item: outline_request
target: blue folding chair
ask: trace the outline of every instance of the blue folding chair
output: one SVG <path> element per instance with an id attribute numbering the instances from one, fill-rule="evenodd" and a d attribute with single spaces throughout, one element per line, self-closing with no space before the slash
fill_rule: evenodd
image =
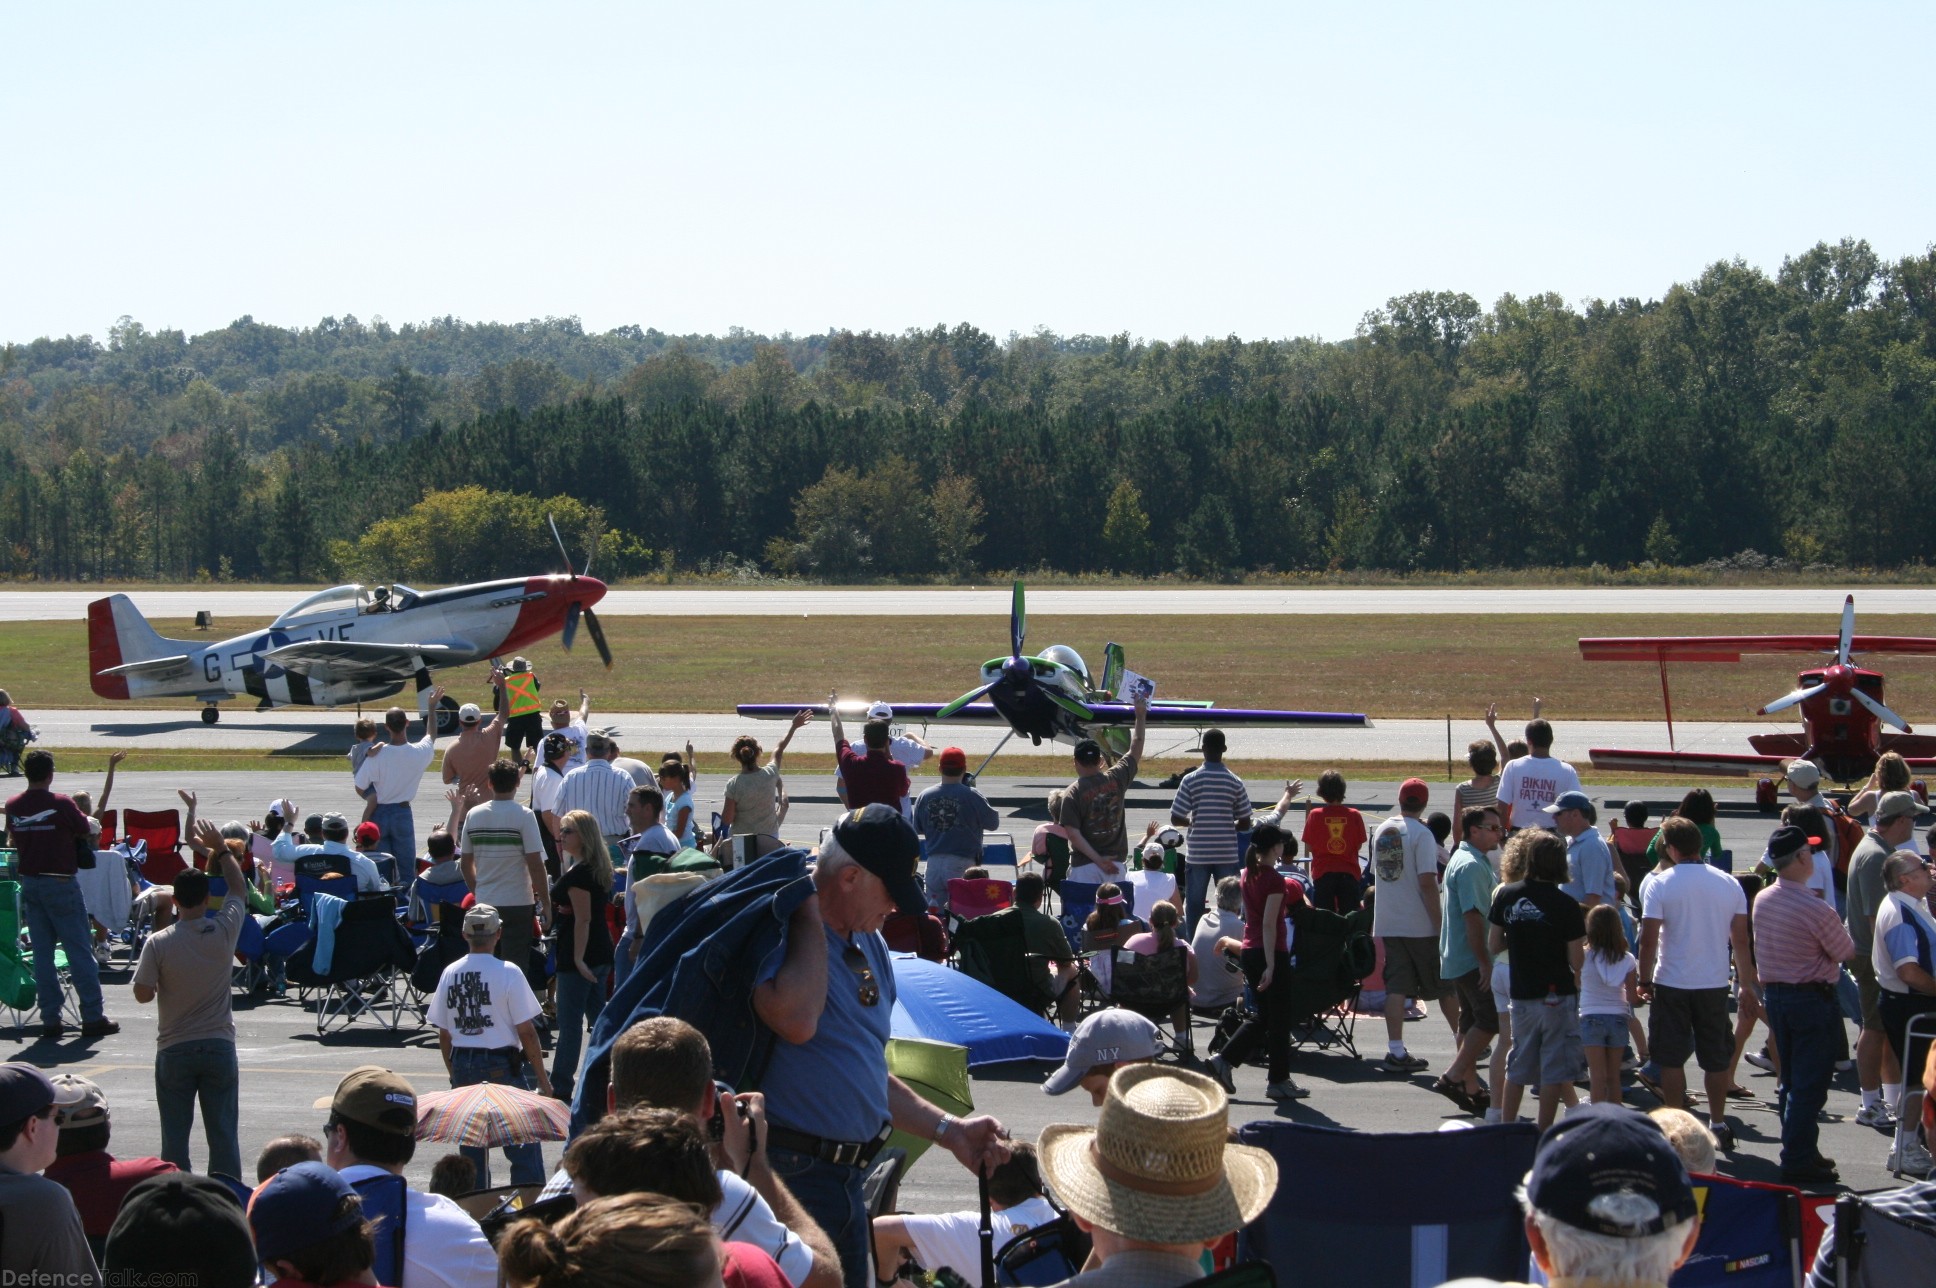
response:
<path id="1" fill-rule="evenodd" d="M 316 894 L 328 894 L 352 903 L 359 897 L 355 877 L 347 875 L 330 878 L 306 877 L 298 874 L 295 881 L 296 895 L 302 914 L 306 918 L 310 917 L 312 903 Z"/>
<path id="2" fill-rule="evenodd" d="M 362 1201 L 364 1219 L 374 1222 L 374 1260 L 372 1269 L 379 1283 L 403 1284 L 405 1238 L 407 1233 L 407 1184 L 402 1177 L 385 1173 L 351 1183 Z"/>
<path id="3" fill-rule="evenodd" d="M 1792 1187 L 1744 1181 L 1717 1175 L 1691 1176 L 1703 1220 L 1693 1253 L 1669 1280 L 1670 1288 L 1703 1288 L 1727 1284 L 1728 1288 L 1796 1288 L 1808 1271 L 1802 1252 L 1802 1212 L 1800 1191 Z"/>
<path id="4" fill-rule="evenodd" d="M 1249 1122 L 1239 1131 L 1239 1142 L 1266 1149 L 1278 1162 L 1279 1185 L 1265 1214 L 1239 1236 L 1239 1258 L 1296 1267 L 1299 1288 L 1362 1288 L 1368 1284 L 1435 1284 L 1468 1276 L 1520 1283 L 1527 1275 L 1529 1251 L 1515 1189 L 1532 1164 L 1540 1133 L 1534 1124 L 1493 1124 L 1453 1132 L 1371 1133 L 1282 1121 Z M 1457 1177 L 1457 1184 L 1393 1186 L 1392 1177 Z"/>

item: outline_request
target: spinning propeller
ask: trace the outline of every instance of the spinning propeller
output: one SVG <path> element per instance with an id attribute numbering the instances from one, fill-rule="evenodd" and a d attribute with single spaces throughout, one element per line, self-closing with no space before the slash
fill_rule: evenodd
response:
<path id="1" fill-rule="evenodd" d="M 1849 595 L 1845 600 L 1833 670 L 1844 670 L 1853 666 L 1852 653 L 1855 614 L 1853 596 Z M 1851 682 L 1848 686 L 1849 695 L 1883 723 L 1907 733 L 1912 730 L 1899 716 Z M 1769 714 L 1797 705 L 1829 690 L 1831 683 L 1825 682 L 1794 690 L 1759 709 L 1758 714 Z"/>
<path id="2" fill-rule="evenodd" d="M 581 616 L 594 645 L 608 671 L 613 665 L 613 656 L 605 638 L 595 612 L 578 599 L 570 603 L 561 632 L 560 641 L 566 652 L 572 649 Z M 569 581 L 574 583 L 582 576 L 589 576 L 592 555 L 588 554 L 583 572 L 573 571 L 572 562 L 554 518 L 548 514 L 547 519 L 569 576 Z"/>
<path id="3" fill-rule="evenodd" d="M 933 718 L 944 720 L 1004 684 L 1020 693 L 1034 682 L 1035 659 L 1023 654 L 1026 636 L 1026 609 L 1023 583 L 1019 580 L 1014 584 L 1010 624 L 1011 656 L 1003 665 L 997 678 L 959 697 L 940 709 Z M 1093 714 L 1087 706 L 1060 692 L 1054 685 L 1044 685 L 1042 690 L 1060 707 L 1081 719 L 1093 719 Z"/>

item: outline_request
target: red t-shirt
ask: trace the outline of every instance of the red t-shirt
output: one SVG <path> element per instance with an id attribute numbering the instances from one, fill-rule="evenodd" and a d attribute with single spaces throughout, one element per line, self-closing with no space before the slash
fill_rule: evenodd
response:
<path id="1" fill-rule="evenodd" d="M 840 774 L 846 788 L 848 809 L 859 809 L 871 803 L 883 803 L 899 809 L 901 798 L 909 794 L 909 779 L 904 765 L 893 758 L 887 749 L 868 749 L 865 755 L 856 754 L 848 741 L 843 739 L 837 745 Z"/>
<path id="2" fill-rule="evenodd" d="M 1275 925 L 1276 949 L 1280 955 L 1288 952 L 1285 911 L 1292 899 L 1288 883 L 1284 876 L 1271 867 L 1260 865 L 1244 873 L 1242 880 L 1242 904 L 1244 912 L 1243 949 L 1260 949 L 1264 946 L 1266 929 L 1263 924 L 1266 900 L 1274 893 L 1285 896 Z"/>
<path id="3" fill-rule="evenodd" d="M 1368 836 L 1361 812 L 1345 805 L 1324 805 L 1308 810 L 1301 840 L 1311 861 L 1313 880 L 1334 873 L 1346 874 L 1355 878 L 1361 875 L 1358 856 Z"/>
<path id="4" fill-rule="evenodd" d="M 19 872 L 24 875 L 54 874 L 71 875 L 77 871 L 75 840 L 89 837 L 88 821 L 70 798 L 43 788 L 30 788 L 5 802 L 5 821 L 17 855 Z"/>
<path id="5" fill-rule="evenodd" d="M 727 1242 L 722 1245 L 722 1278 L 725 1288 L 793 1288 L 785 1274 L 769 1254 L 754 1245 L 736 1242 Z"/>
<path id="6" fill-rule="evenodd" d="M 106 1238 L 129 1191 L 137 1184 L 150 1177 L 178 1171 L 174 1165 L 156 1157 L 117 1160 L 104 1150 L 59 1157 L 44 1170 L 43 1176 L 69 1189 L 87 1237 L 97 1239 Z"/>

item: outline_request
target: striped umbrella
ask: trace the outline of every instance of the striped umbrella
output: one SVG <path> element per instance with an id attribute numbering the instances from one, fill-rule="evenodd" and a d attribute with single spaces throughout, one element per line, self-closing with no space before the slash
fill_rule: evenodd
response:
<path id="1" fill-rule="evenodd" d="M 416 1139 L 468 1146 L 490 1147 L 566 1139 L 571 1107 L 564 1102 L 510 1085 L 486 1082 L 419 1095 Z"/>

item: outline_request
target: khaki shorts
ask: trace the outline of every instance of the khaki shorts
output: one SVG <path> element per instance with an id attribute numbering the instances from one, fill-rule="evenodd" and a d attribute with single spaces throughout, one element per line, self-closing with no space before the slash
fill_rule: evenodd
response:
<path id="1" fill-rule="evenodd" d="M 1438 938 L 1428 937 L 1387 937 L 1383 940 L 1385 947 L 1385 964 L 1383 976 L 1388 994 L 1424 999 L 1436 999 L 1453 994 L 1453 988 L 1441 980 Z"/>
<path id="2" fill-rule="evenodd" d="M 1860 1001 L 1861 1030 L 1882 1033 L 1886 1031 L 1880 1015 L 1879 1005 L 1881 989 L 1876 976 L 1872 956 L 1860 953 L 1845 964 L 1857 984 Z"/>

